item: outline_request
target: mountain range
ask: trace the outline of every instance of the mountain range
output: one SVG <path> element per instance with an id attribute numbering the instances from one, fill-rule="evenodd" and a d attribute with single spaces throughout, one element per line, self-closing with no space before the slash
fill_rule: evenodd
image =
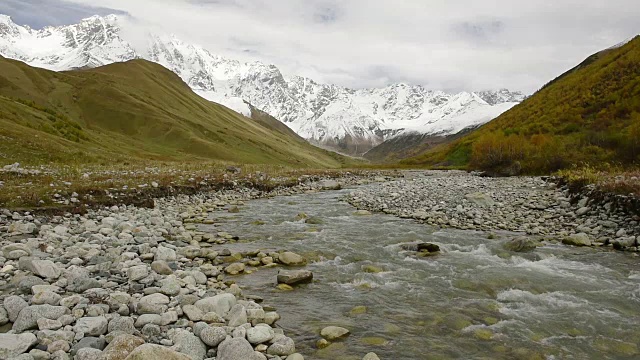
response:
<path id="1" fill-rule="evenodd" d="M 206 99 L 219 103 L 250 117 L 253 108 L 266 113 L 281 121 L 302 137 L 317 145 L 353 155 L 361 155 L 387 140 L 416 135 L 449 136 L 488 122 L 525 99 L 522 93 L 507 90 L 453 93 L 427 89 L 418 85 L 396 84 L 382 88 L 351 89 L 340 86 L 320 83 L 305 77 L 283 75 L 278 67 L 260 62 L 242 62 L 213 54 L 201 46 L 184 42 L 172 35 L 146 33 L 146 45 L 135 47 L 126 39 L 125 22 L 113 15 L 103 17 L 95 16 L 72 25 L 56 27 L 47 27 L 37 30 L 15 24 L 8 16 L 0 15 L 0 55 L 25 62 L 30 65 L 56 71 L 91 68 L 136 59 L 145 59 L 162 65 L 177 74 L 198 94 Z"/>

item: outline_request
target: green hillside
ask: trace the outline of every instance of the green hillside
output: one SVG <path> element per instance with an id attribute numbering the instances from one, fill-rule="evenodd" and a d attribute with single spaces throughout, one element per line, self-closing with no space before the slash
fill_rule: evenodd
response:
<path id="1" fill-rule="evenodd" d="M 405 165 L 418 165 L 452 167 L 464 167 L 504 174 L 511 174 L 521 172 L 542 174 L 577 165 L 588 165 L 619 164 L 627 166 L 640 163 L 640 36 L 622 47 L 601 52 L 590 57 L 578 66 L 555 79 L 522 103 L 474 132 L 456 141 L 436 148 L 404 161 Z"/>
<path id="2" fill-rule="evenodd" d="M 0 165 L 16 162 L 28 164 L 59 163 L 111 163 L 155 160 L 164 161 L 213 161 L 255 164 L 269 164 L 299 167 L 340 167 L 347 160 L 336 154 L 313 147 L 300 138 L 261 120 L 252 120 L 198 96 L 175 74 L 159 65 L 142 60 L 114 64 L 94 69 L 58 73 L 31 67 L 23 63 L 0 57 Z"/>

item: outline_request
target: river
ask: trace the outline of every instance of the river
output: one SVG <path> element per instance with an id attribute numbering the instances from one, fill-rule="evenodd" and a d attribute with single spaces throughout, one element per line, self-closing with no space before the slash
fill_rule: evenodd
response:
<path id="1" fill-rule="evenodd" d="M 275 305 L 282 317 L 278 324 L 295 340 L 298 350 L 308 359 L 361 359 L 364 354 L 373 351 L 383 359 L 630 359 L 640 357 L 640 264 L 638 257 L 627 253 L 549 244 L 531 253 L 511 253 L 503 249 L 502 244 L 517 234 L 499 233 L 498 239 L 489 239 L 486 233 L 455 230 L 443 230 L 387 215 L 357 216 L 353 207 L 341 200 L 351 189 L 252 201 L 243 206 L 239 214 L 215 213 L 216 227 L 202 225 L 201 229 L 214 232 L 225 231 L 241 237 L 241 242 L 225 246 L 233 251 L 260 249 L 270 250 L 287 249 L 315 259 L 306 267 L 314 273 L 314 282 L 291 291 L 282 291 L 275 288 L 276 268 L 258 270 L 252 274 L 232 278 L 248 293 L 265 297 L 265 303 Z M 329 325 L 343 326 L 351 330 L 350 338 L 321 350 L 316 349 L 320 329 Z M 399 245 L 412 242 L 432 242 L 442 247 L 441 255 L 419 259 Z M 308 224 L 295 218 L 300 212 L 321 220 L 316 224 Z M 383 272 L 370 273 L 377 268 Z"/>

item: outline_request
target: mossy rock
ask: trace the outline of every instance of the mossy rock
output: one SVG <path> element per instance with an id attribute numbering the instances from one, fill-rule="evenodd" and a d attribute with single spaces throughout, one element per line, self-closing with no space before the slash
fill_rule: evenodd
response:
<path id="1" fill-rule="evenodd" d="M 389 340 L 385 339 L 381 337 L 365 337 L 360 339 L 360 342 L 365 345 L 370 346 L 385 346 L 389 344 Z"/>
<path id="2" fill-rule="evenodd" d="M 286 284 L 278 284 L 276 287 L 276 289 L 283 291 L 292 291 L 295 289 L 291 286 Z"/>
<path id="3" fill-rule="evenodd" d="M 315 225 L 319 225 L 324 224 L 324 220 L 320 218 L 316 217 L 308 217 L 310 218 L 306 218 L 305 223 L 308 224 Z"/>
<path id="4" fill-rule="evenodd" d="M 362 270 L 367 273 L 380 273 L 384 271 L 382 268 L 374 265 L 364 265 L 363 267 L 362 265 Z"/>
<path id="5" fill-rule="evenodd" d="M 481 340 L 488 341 L 492 339 L 493 337 L 493 333 L 491 330 L 483 328 L 479 328 L 474 331 L 474 337 Z"/>
<path id="6" fill-rule="evenodd" d="M 266 225 L 266 222 L 265 222 L 261 220 L 258 220 L 251 222 L 251 225 L 258 226 Z"/>
<path id="7" fill-rule="evenodd" d="M 366 314 L 368 309 L 367 308 L 366 306 L 357 306 L 350 310 L 349 314 L 353 316 L 359 315 Z"/>

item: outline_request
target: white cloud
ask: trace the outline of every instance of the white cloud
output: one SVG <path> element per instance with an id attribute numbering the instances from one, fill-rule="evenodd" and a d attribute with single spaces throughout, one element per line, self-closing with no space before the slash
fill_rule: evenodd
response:
<path id="1" fill-rule="evenodd" d="M 70 0 L 75 4 L 115 9 L 126 12 L 146 25 L 173 33 L 187 41 L 198 43 L 215 53 L 247 60 L 259 60 L 276 64 L 287 74 L 307 75 L 321 81 L 353 87 L 381 86 L 393 82 L 407 82 L 437 89 L 470 90 L 504 87 L 531 92 L 594 52 L 608 47 L 640 32 L 640 3 L 636 0 L 531 0 L 524 2 L 509 0 L 442 0 L 208 0 Z"/>

